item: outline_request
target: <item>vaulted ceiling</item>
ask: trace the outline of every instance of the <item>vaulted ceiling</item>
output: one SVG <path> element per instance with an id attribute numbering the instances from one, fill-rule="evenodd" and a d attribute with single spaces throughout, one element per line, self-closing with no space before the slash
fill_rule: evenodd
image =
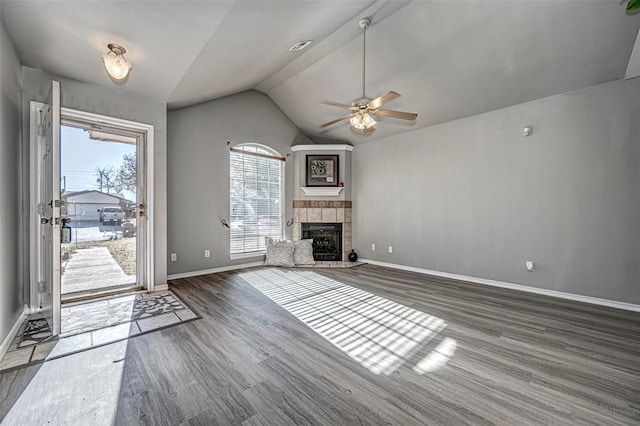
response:
<path id="1" fill-rule="evenodd" d="M 76 80 L 132 92 L 166 102 L 170 110 L 252 89 L 263 91 L 284 111 L 303 132 L 316 139 L 347 140 L 355 144 L 625 77 L 640 25 L 640 15 L 626 16 L 624 4 L 608 0 L 583 1 L 567 0 L 543 1 L 311 0 L 62 1 L 0 0 L 0 14 L 23 64 Z M 419 113 L 416 123 L 384 118 L 373 135 L 363 136 L 350 130 L 345 121 L 323 130 L 319 125 L 343 114 L 343 110 L 318 103 L 325 99 L 347 103 L 361 97 L 362 75 L 362 33 L 357 24 L 361 17 L 370 17 L 373 22 L 367 33 L 367 96 L 373 98 L 393 89 L 403 96 L 386 106 L 394 109 Z M 100 59 L 110 41 L 125 46 L 134 68 L 126 83 L 116 86 L 106 73 Z M 302 52 L 289 52 L 287 48 L 304 39 L 315 42 Z"/>

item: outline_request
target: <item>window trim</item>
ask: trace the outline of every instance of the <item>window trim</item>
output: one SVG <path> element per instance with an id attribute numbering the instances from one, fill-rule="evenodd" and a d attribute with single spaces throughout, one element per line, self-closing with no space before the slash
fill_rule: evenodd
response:
<path id="1" fill-rule="evenodd" d="M 266 251 L 262 250 L 264 251 L 247 252 L 243 253 L 237 253 L 229 254 L 230 261 L 231 260 L 250 258 L 261 257 L 266 255 Z"/>
<path id="2" fill-rule="evenodd" d="M 229 199 L 230 203 L 229 210 L 230 215 L 233 203 L 231 191 L 231 171 L 232 173 L 231 162 L 233 153 L 237 154 L 263 158 L 263 159 L 280 161 L 284 163 L 287 159 L 273 148 L 269 146 L 258 143 L 253 143 L 249 142 L 236 145 L 235 147 L 229 147 L 230 153 L 229 161 L 230 169 L 229 174 L 230 178 L 229 185 Z M 280 193 L 279 198 L 280 218 L 279 235 L 273 238 L 284 238 L 286 231 L 286 168 L 283 163 L 280 167 Z M 232 253 L 232 238 L 230 232 L 229 237 L 229 258 L 232 260 L 246 258 L 254 258 L 263 256 L 267 253 L 264 248 L 260 249 L 260 237 L 256 240 L 258 244 L 258 249 L 253 251 L 245 251 Z M 243 147 L 251 147 L 267 151 L 269 154 L 258 152 L 252 152 L 240 148 Z"/>
<path id="3" fill-rule="evenodd" d="M 238 153 L 244 155 L 249 155 L 262 158 L 278 160 L 284 162 L 285 158 L 279 155 L 271 155 L 259 153 L 256 153 L 235 148 L 236 147 L 230 147 L 230 151 Z M 257 144 L 252 144 L 248 143 L 246 144 L 242 144 L 237 146 L 255 146 L 260 147 L 266 150 L 276 151 L 272 149 L 263 145 Z"/>

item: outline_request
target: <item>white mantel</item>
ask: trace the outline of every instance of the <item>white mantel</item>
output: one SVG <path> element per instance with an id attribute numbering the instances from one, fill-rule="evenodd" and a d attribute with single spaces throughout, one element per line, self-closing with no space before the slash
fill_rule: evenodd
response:
<path id="1" fill-rule="evenodd" d="M 354 147 L 352 145 L 342 144 L 319 144 L 315 145 L 296 145 L 291 147 L 292 152 L 303 151 L 347 151 L 352 152 Z"/>
<path id="2" fill-rule="evenodd" d="M 340 193 L 343 189 L 343 187 L 300 187 L 306 196 L 319 197 L 338 197 Z"/>

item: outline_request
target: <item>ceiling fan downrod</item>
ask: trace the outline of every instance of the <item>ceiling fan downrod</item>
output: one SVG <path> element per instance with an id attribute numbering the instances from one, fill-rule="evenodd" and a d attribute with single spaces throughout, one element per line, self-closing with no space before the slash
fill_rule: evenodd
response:
<path id="1" fill-rule="evenodd" d="M 362 81 L 362 98 L 365 99 L 366 97 L 365 92 L 366 70 L 366 31 L 369 26 L 371 22 L 369 18 L 362 18 L 359 22 L 359 26 L 363 31 L 363 58 Z"/>

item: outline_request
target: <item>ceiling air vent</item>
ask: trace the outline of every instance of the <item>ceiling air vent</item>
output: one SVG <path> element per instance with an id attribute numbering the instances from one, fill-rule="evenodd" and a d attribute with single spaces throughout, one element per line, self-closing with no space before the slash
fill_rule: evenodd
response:
<path id="1" fill-rule="evenodd" d="M 291 52 L 294 51 L 300 51 L 304 49 L 308 46 L 313 42 L 313 40 L 309 40 L 307 41 L 301 41 L 295 44 L 290 48 L 287 50 Z"/>

